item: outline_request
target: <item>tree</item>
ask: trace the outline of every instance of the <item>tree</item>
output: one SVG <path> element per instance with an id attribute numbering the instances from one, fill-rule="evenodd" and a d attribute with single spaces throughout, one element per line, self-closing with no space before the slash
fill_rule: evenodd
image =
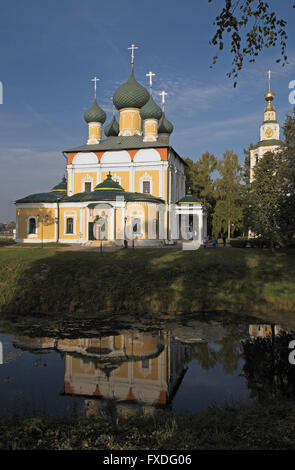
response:
<path id="1" fill-rule="evenodd" d="M 218 162 L 217 169 L 220 175 L 220 177 L 215 181 L 216 189 L 216 197 L 217 201 L 213 218 L 213 225 L 216 233 L 227 229 L 227 235 L 230 239 L 232 226 L 241 227 L 242 223 L 242 217 L 243 213 L 242 206 L 242 193 L 243 189 L 241 184 L 242 178 L 242 169 L 238 162 L 238 156 L 231 151 L 226 151 L 223 156 L 222 160 Z"/>
<path id="2" fill-rule="evenodd" d="M 261 0 L 224 0 L 224 6 L 216 18 L 214 24 L 217 28 L 209 44 L 219 47 L 219 51 L 223 51 L 225 38 L 230 35 L 231 47 L 230 51 L 233 57 L 232 64 L 232 69 L 227 75 L 235 79 L 234 84 L 234 88 L 236 85 L 236 81 L 239 72 L 243 66 L 245 57 L 249 58 L 249 62 L 254 62 L 263 49 L 273 47 L 279 45 L 281 49 L 281 57 L 277 58 L 277 62 L 282 62 L 283 67 L 287 62 L 286 47 L 287 35 L 285 29 L 287 21 L 277 17 L 275 11 L 272 11 L 267 1 Z M 213 56 L 213 64 L 217 63 L 218 55 Z M 294 8 L 295 4 L 294 0 L 291 0 Z M 207 0 L 211 4 L 213 0 Z"/>
<path id="3" fill-rule="evenodd" d="M 253 232 L 269 239 L 272 247 L 274 242 L 283 243 L 290 243 L 294 237 L 295 231 L 295 107 L 292 115 L 287 115 L 283 127 L 285 142 L 277 152 L 273 153 L 268 152 L 255 166 L 255 178 L 251 186 L 251 190 L 249 194 L 248 215 L 249 224 Z"/>
<path id="4" fill-rule="evenodd" d="M 14 221 L 10 221 L 7 225 L 7 229 L 10 233 L 11 232 L 16 228 L 16 223 Z"/>
<path id="5" fill-rule="evenodd" d="M 212 224 L 213 213 L 216 202 L 214 192 L 215 192 L 214 185 L 213 174 L 217 166 L 217 161 L 216 157 L 208 152 L 205 152 L 195 163 L 189 158 L 184 159 L 188 165 L 188 168 L 186 176 L 187 185 L 187 190 L 190 188 L 193 194 L 195 194 L 202 202 L 206 206 L 208 218 L 208 231 L 210 232 Z"/>
<path id="6" fill-rule="evenodd" d="M 290 179 L 290 169 L 288 155 L 286 151 L 280 152 L 268 152 L 259 160 L 255 166 L 255 178 L 251 185 L 251 190 L 249 194 L 249 219 L 251 230 L 256 234 L 268 239 L 272 248 L 275 242 L 282 244 L 290 241 L 295 231 L 294 200 L 294 188 L 292 188 L 292 182 Z"/>

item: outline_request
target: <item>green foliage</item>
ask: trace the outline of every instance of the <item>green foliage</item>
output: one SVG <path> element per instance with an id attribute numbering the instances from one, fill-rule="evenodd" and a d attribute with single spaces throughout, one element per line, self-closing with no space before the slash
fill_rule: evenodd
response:
<path id="1" fill-rule="evenodd" d="M 295 416 L 295 408 L 294 401 L 286 399 L 269 400 L 267 404 L 252 403 L 226 404 L 220 407 L 213 406 L 204 411 L 193 414 L 176 414 L 159 411 L 153 416 L 143 416 L 139 414 L 125 418 L 117 414 L 115 423 L 112 415 L 107 412 L 104 416 L 78 417 L 49 419 L 45 416 L 30 418 L 16 417 L 12 419 L 2 418 L 0 424 L 0 450 L 105 450 L 119 450 L 123 451 L 134 450 L 239 450 L 267 450 L 283 449 L 294 450 Z"/>
<path id="2" fill-rule="evenodd" d="M 247 244 L 248 240 L 246 239 L 231 239 L 230 241 L 230 245 L 235 248 L 245 248 Z"/>
<path id="3" fill-rule="evenodd" d="M 267 153 L 255 164 L 255 178 L 251 186 L 251 190 L 248 197 L 249 207 L 249 224 L 253 232 L 269 240 L 272 248 L 273 242 L 282 243 L 288 243 L 292 238 L 295 231 L 295 210 L 294 187 L 293 188 L 290 179 L 290 167 L 287 153 L 283 152 Z"/>
<path id="4" fill-rule="evenodd" d="M 232 66 L 232 70 L 227 75 L 235 80 L 233 85 L 236 86 L 236 81 L 239 72 L 242 68 L 244 63 L 244 58 L 248 58 L 250 62 L 254 62 L 258 56 L 264 49 L 279 45 L 281 49 L 281 57 L 275 62 L 282 62 L 283 67 L 287 62 L 286 47 L 287 35 L 285 29 L 287 21 L 277 17 L 275 11 L 271 11 L 270 7 L 267 1 L 259 0 L 246 0 L 242 2 L 238 0 L 224 0 L 224 6 L 215 20 L 216 31 L 210 42 L 213 45 L 218 47 L 221 52 L 224 48 L 224 43 L 227 36 L 230 36 L 231 46 L 230 51 L 233 57 Z M 218 59 L 217 55 L 213 57 L 213 65 Z M 214 0 L 207 0 L 210 3 Z M 295 5 L 293 0 L 293 6 Z"/>
<path id="5" fill-rule="evenodd" d="M 238 162 L 238 156 L 231 151 L 225 151 L 222 160 L 219 161 L 217 165 L 217 169 L 220 175 L 215 182 L 216 190 L 215 194 L 217 199 L 213 220 L 214 231 L 218 234 L 222 229 L 227 232 L 228 239 L 231 235 L 232 227 L 241 227 L 242 225 L 243 207 L 242 209 L 243 198 L 242 175 L 242 169 Z"/>
<path id="6" fill-rule="evenodd" d="M 184 159 L 188 165 L 188 169 L 186 171 L 186 188 L 191 190 L 193 194 L 197 196 L 205 205 L 208 213 L 208 232 L 211 231 L 213 213 L 216 202 L 214 192 L 214 185 L 213 174 L 216 169 L 217 165 L 216 157 L 208 152 L 206 152 L 195 162 L 188 158 Z"/>
<path id="7" fill-rule="evenodd" d="M 105 315 L 112 315 L 135 312 L 138 317 L 144 314 L 157 315 L 162 312 L 172 315 L 202 311 L 259 312 L 267 316 L 271 311 L 282 312 L 285 319 L 295 308 L 295 264 L 293 251 L 279 250 L 273 253 L 269 250 L 243 249 L 200 249 L 194 252 L 171 248 L 161 249 L 121 250 L 114 252 L 97 252 L 59 251 L 62 249 L 12 246 L 0 248 L 0 311 L 2 317 L 12 315 L 22 318 L 27 315 L 49 318 L 55 315 L 66 317 L 69 313 L 83 317 L 87 316 L 101 318 Z M 101 293 L 97 301 L 97 290 Z"/>

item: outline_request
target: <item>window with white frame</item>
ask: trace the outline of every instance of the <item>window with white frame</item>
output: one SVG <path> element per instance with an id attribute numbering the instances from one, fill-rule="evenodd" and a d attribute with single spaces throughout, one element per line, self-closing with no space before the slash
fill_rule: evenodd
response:
<path id="1" fill-rule="evenodd" d="M 66 233 L 69 234 L 73 234 L 74 232 L 74 221 L 72 217 L 68 217 L 66 220 Z"/>
<path id="2" fill-rule="evenodd" d="M 150 194 L 151 190 L 150 192 L 150 181 L 143 181 L 143 193 L 148 194 Z"/>
<path id="3" fill-rule="evenodd" d="M 87 191 L 87 193 L 92 191 L 92 183 L 90 182 L 85 182 L 84 185 L 84 189 L 86 193 Z"/>
<path id="4" fill-rule="evenodd" d="M 36 218 L 34 217 L 30 217 L 28 220 L 28 234 L 36 234 L 37 232 L 37 225 Z"/>

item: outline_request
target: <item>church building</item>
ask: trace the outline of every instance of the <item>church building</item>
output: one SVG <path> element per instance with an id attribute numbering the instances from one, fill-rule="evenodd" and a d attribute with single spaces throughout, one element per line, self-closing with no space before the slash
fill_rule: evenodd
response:
<path id="1" fill-rule="evenodd" d="M 96 95 L 98 78 L 94 77 L 94 104 L 83 114 L 88 127 L 88 137 L 86 143 L 78 147 L 64 150 L 63 155 L 67 158 L 66 175 L 62 181 L 47 192 L 30 195 L 16 201 L 17 223 L 16 242 L 55 242 L 64 243 L 95 244 L 95 240 L 106 240 L 118 245 L 130 244 L 152 246 L 174 243 L 176 240 L 193 238 L 199 246 L 207 235 L 207 221 L 206 210 L 198 198 L 185 193 L 185 173 L 186 163 L 170 144 L 170 136 L 174 127 L 165 114 L 165 98 L 167 94 L 163 90 L 161 107 L 153 100 L 152 89 L 153 72 L 146 74 L 149 79 L 149 91 L 134 78 L 134 51 L 136 47 L 131 45 L 131 72 L 128 80 L 115 91 L 113 97 L 114 109 L 112 119 L 104 128 L 105 139 L 102 131 L 106 120 L 106 113 L 98 104 Z M 115 110 L 120 114 L 117 122 Z"/>

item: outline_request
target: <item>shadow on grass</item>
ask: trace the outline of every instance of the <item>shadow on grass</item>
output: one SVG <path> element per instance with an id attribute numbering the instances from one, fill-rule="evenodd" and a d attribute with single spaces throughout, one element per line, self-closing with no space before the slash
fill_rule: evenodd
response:
<path id="1" fill-rule="evenodd" d="M 2 285 L 1 313 L 42 315 L 47 314 L 67 314 L 96 316 L 113 313 L 146 313 L 157 314 L 161 312 L 172 314 L 206 311 L 220 311 L 261 313 L 268 315 L 295 311 L 295 295 L 293 287 L 295 278 L 294 251 L 282 252 L 273 254 L 267 250 L 225 249 L 189 251 L 174 249 L 129 249 L 111 253 L 63 252 L 47 253 L 40 250 L 41 254 L 23 265 L 21 250 L 16 255 L 18 270 L 12 274 L 6 291 Z"/>

